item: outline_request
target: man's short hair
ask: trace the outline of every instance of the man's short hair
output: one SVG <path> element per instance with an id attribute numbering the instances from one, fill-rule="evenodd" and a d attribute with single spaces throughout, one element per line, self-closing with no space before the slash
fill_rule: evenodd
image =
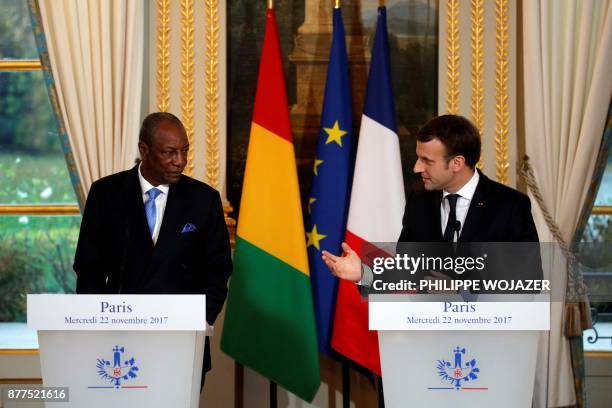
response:
<path id="1" fill-rule="evenodd" d="M 183 132 L 186 133 L 185 129 L 180 119 L 171 113 L 167 112 L 155 112 L 146 116 L 142 123 L 139 134 L 139 141 L 140 141 L 150 146 L 156 134 L 159 124 L 163 122 L 169 123 L 175 126 Z"/>
<path id="2" fill-rule="evenodd" d="M 416 137 L 418 142 L 427 142 L 437 138 L 446 147 L 446 156 L 447 160 L 460 155 L 464 157 L 467 165 L 474 168 L 480 159 L 481 149 L 481 143 L 479 131 L 469 120 L 461 116 L 448 114 L 436 117 L 430 120 L 421 127 L 418 131 Z"/>

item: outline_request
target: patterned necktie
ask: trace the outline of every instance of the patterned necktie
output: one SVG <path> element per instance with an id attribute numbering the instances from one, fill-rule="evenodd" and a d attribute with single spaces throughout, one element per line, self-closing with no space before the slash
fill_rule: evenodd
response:
<path id="1" fill-rule="evenodd" d="M 458 229 L 457 226 L 456 209 L 456 205 L 459 194 L 450 194 L 445 197 L 448 200 L 450 209 L 448 220 L 446 226 L 443 237 L 443 241 L 448 242 L 454 242 L 455 233 Z"/>
<path id="2" fill-rule="evenodd" d="M 154 187 L 146 192 L 148 199 L 145 204 L 145 211 L 150 232 L 152 237 L 155 229 L 156 219 L 156 209 L 155 200 L 162 192 L 158 189 Z"/>

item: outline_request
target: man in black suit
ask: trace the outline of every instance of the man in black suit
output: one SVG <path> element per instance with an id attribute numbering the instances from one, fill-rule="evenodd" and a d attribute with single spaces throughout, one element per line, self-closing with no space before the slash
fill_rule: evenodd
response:
<path id="1" fill-rule="evenodd" d="M 187 162 L 189 144 L 184 127 L 176 116 L 165 112 L 149 114 L 144 120 L 140 132 L 138 146 L 142 161 L 132 169 L 105 177 L 93 183 L 86 201 L 75 257 L 74 269 L 77 275 L 77 293 L 122 294 L 206 294 L 206 316 L 208 323 L 212 325 L 223 306 L 227 293 L 227 281 L 231 273 L 232 265 L 229 240 L 219 193 L 210 186 L 182 174 Z M 207 337 L 204 364 L 204 373 L 211 368 L 209 344 Z"/>
<path id="2" fill-rule="evenodd" d="M 416 147 L 417 160 L 413 170 L 421 175 L 425 190 L 411 194 L 407 199 L 402 230 L 399 238 L 401 242 L 538 242 L 538 236 L 532 216 L 529 198 L 520 192 L 489 179 L 475 168 L 481 153 L 481 143 L 478 129 L 468 120 L 458 115 L 443 115 L 430 120 L 418 131 Z M 355 281 L 362 280 L 361 262 L 353 250 L 344 242 L 343 247 L 348 256 L 338 257 L 324 251 L 322 257 L 332 272 L 340 278 Z M 431 272 L 434 278 L 443 280 L 447 277 L 438 272 Z"/>

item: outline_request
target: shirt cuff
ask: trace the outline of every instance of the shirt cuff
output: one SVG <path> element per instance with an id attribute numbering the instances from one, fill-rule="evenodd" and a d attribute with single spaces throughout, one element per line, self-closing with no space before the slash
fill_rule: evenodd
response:
<path id="1" fill-rule="evenodd" d="M 367 264 L 363 263 L 361 264 L 362 276 L 362 277 L 360 281 L 356 283 L 361 286 L 369 287 L 372 285 L 373 279 L 373 273 L 371 269 Z"/>

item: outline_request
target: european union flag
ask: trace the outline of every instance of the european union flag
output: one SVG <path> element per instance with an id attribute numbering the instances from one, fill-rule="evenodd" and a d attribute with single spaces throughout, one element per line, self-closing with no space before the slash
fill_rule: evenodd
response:
<path id="1" fill-rule="evenodd" d="M 341 8 L 335 8 L 333 12 L 333 36 L 329 62 L 320 130 L 314 167 L 314 179 L 308 205 L 310 216 L 310 223 L 307 233 L 313 295 L 319 350 L 329 355 L 331 351 L 330 345 L 337 288 L 338 282 L 320 258 L 323 249 L 335 254 L 341 253 L 341 243 L 344 239 L 350 195 L 354 145 L 352 123 L 352 102 L 348 72 L 348 62 Z"/>

